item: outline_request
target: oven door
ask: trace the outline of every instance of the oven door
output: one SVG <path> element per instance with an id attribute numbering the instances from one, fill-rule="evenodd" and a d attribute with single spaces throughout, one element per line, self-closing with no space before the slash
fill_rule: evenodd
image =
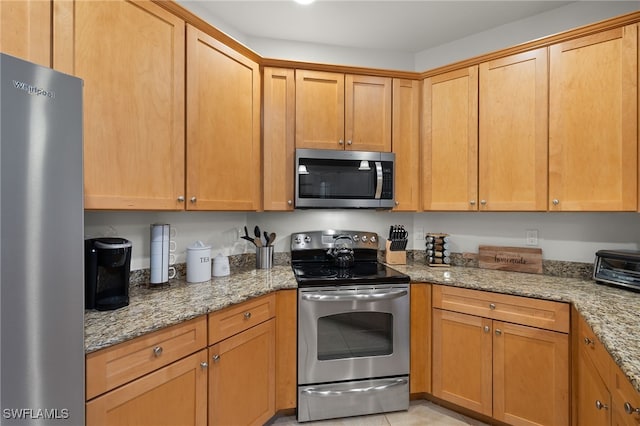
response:
<path id="1" fill-rule="evenodd" d="M 308 384 L 402 375 L 409 374 L 409 322 L 410 298 L 409 284 L 393 285 L 345 286 L 314 288 L 302 288 L 298 290 L 298 384 Z"/>

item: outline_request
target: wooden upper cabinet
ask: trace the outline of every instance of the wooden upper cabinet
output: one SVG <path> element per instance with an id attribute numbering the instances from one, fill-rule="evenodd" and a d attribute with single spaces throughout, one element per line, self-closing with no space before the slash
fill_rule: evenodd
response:
<path id="1" fill-rule="evenodd" d="M 391 101 L 392 79 L 384 77 L 366 76 L 305 70 L 296 70 L 296 148 L 378 151 L 391 152 Z"/>
<path id="2" fill-rule="evenodd" d="M 157 5 L 147 1 L 55 1 L 54 6 L 54 37 L 53 64 L 55 69 L 80 77 L 84 82 L 84 181 L 86 209 L 183 209 L 183 203 L 178 200 L 184 192 L 184 22 Z"/>
<path id="3" fill-rule="evenodd" d="M 295 124 L 295 70 L 265 67 L 263 73 L 263 210 L 278 210 L 282 211 L 293 210 L 294 184 Z"/>
<path id="4" fill-rule="evenodd" d="M 394 211 L 419 211 L 420 182 L 419 175 L 420 141 L 420 117 L 419 113 L 420 103 L 420 82 L 416 80 L 393 79 L 393 113 L 392 136 L 392 152 L 396 155 L 395 168 L 395 197 L 396 203 Z"/>
<path id="5" fill-rule="evenodd" d="M 329 149 L 344 149 L 344 121 L 345 117 L 344 96 L 344 75 L 339 73 L 299 70 L 295 70 L 296 86 L 296 148 Z"/>
<path id="6" fill-rule="evenodd" d="M 346 74 L 345 79 L 345 150 L 353 150 L 391 152 L 391 139 L 392 83 L 392 78 Z"/>
<path id="7" fill-rule="evenodd" d="M 52 0 L 32 0 L 8 1 L 2 0 L 0 4 L 0 52 L 48 67 L 51 67 L 51 24 Z"/>
<path id="8" fill-rule="evenodd" d="M 594 34 L 550 46 L 549 149 L 549 210 L 554 211 L 633 211 L 637 210 L 638 186 L 637 124 L 638 120 L 637 108 L 638 98 L 637 86 L 638 78 L 637 25 L 631 25 Z"/>
<path id="9" fill-rule="evenodd" d="M 187 25 L 187 172 L 186 209 L 191 210 L 259 210 L 261 203 L 260 180 L 261 176 L 260 113 L 260 74 L 258 64 L 194 27 Z"/>
<path id="10" fill-rule="evenodd" d="M 477 158 L 478 140 L 478 66 L 467 68 L 428 78 L 423 81 L 423 141 L 422 164 L 422 201 L 424 210 L 477 210 L 477 185 L 478 162 Z"/>
<path id="11" fill-rule="evenodd" d="M 480 64 L 479 127 L 479 210 L 504 211 L 543 211 L 547 209 L 547 159 L 548 69 L 547 48 L 536 50 L 507 57 Z"/>

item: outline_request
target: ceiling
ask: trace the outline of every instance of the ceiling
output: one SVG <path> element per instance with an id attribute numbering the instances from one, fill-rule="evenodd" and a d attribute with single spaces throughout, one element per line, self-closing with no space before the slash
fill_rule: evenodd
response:
<path id="1" fill-rule="evenodd" d="M 319 0 L 307 6 L 299 5 L 292 0 L 232 1 L 204 0 L 181 0 L 181 5 L 203 17 L 213 17 L 247 37 L 273 39 L 367 49 L 377 49 L 390 51 L 415 53 L 568 4 L 573 2 L 548 0 L 540 1 L 430 1 L 421 0 L 405 1 L 367 1 Z"/>

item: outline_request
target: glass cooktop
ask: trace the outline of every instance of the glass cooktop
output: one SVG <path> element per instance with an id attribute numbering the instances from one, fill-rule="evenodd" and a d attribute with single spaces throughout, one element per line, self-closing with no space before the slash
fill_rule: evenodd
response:
<path id="1" fill-rule="evenodd" d="M 293 264 L 292 266 L 297 282 L 300 287 L 341 285 L 359 285 L 371 283 L 409 283 L 410 279 L 408 275 L 399 272 L 379 262 L 355 262 L 351 267 L 345 268 L 340 268 L 333 264 L 329 263 L 309 263 Z"/>

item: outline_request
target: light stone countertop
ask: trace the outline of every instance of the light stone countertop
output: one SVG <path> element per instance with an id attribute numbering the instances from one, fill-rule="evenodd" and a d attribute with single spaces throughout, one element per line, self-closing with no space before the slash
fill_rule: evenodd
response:
<path id="1" fill-rule="evenodd" d="M 499 271 L 466 267 L 432 268 L 421 262 L 415 262 L 407 265 L 390 265 L 396 270 L 408 274 L 413 282 L 425 282 L 570 303 L 575 306 L 636 389 L 640 392 L 640 293 L 600 285 L 591 280 Z M 234 273 L 227 277 L 215 277 L 210 281 L 202 283 L 187 283 L 180 280 L 159 288 L 133 287 L 130 293 L 130 305 L 114 311 L 85 311 L 85 352 L 89 353 L 139 336 L 169 326 L 281 289 L 296 289 L 297 285 L 291 267 L 287 265 L 265 270 L 249 270 Z"/>

